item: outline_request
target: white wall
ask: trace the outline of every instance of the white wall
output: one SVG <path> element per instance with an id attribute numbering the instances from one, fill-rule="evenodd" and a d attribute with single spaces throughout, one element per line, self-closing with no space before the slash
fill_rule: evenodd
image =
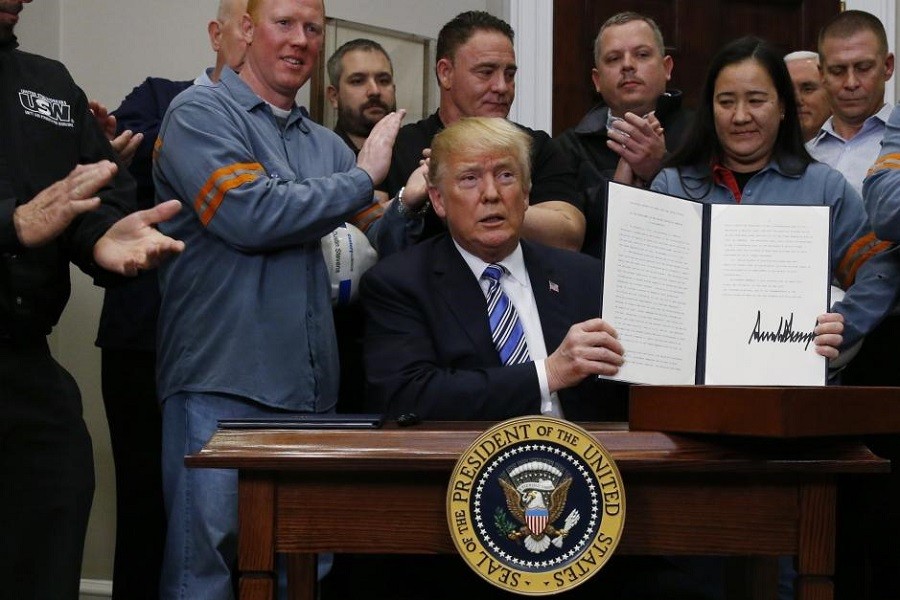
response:
<path id="1" fill-rule="evenodd" d="M 206 36 L 206 23 L 214 14 L 218 0 L 154 0 L 150 2 L 139 0 L 55 0 L 61 7 L 61 55 L 75 78 L 91 97 L 113 106 L 147 75 L 154 75 L 177 79 L 191 79 L 214 60 Z M 326 0 L 327 16 L 433 37 L 444 23 L 460 12 L 471 9 L 485 10 L 488 4 L 496 4 L 496 0 L 456 0 L 450 3 L 430 0 Z M 40 3 L 25 7 L 28 12 Z"/>

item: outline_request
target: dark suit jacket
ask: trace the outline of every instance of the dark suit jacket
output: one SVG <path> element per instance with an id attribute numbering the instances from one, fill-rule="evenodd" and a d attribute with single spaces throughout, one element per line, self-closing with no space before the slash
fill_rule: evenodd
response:
<path id="1" fill-rule="evenodd" d="M 446 233 L 384 259 L 365 274 L 359 290 L 367 318 L 365 352 L 369 408 L 392 416 L 413 412 L 423 419 L 450 420 L 498 420 L 540 412 L 540 391 L 534 363 L 502 367 L 490 335 L 484 294 L 472 273 Z M 522 241 L 524 260 L 529 273 L 548 354 L 559 346 L 571 325 L 600 315 L 600 262 L 588 256 Z M 626 386 L 589 377 L 576 388 L 560 390 L 559 397 L 567 420 L 626 420 Z"/>

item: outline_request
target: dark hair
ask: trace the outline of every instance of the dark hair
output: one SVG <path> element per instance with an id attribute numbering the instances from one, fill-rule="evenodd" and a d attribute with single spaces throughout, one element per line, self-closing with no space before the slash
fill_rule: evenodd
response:
<path id="1" fill-rule="evenodd" d="M 841 38 L 848 38 L 861 31 L 871 31 L 879 42 L 879 52 L 886 56 L 888 52 L 888 41 L 883 23 L 876 17 L 870 13 L 858 10 L 848 10 L 840 13 L 834 17 L 823 26 L 819 33 L 818 40 L 818 51 L 824 63 L 825 56 L 822 50 L 823 41 L 828 37 Z"/>
<path id="2" fill-rule="evenodd" d="M 769 74 L 784 110 L 784 116 L 780 124 L 773 150 L 773 158 L 784 170 L 803 172 L 812 160 L 804 147 L 792 83 L 781 53 L 768 42 L 748 35 L 726 45 L 712 59 L 705 81 L 693 127 L 682 145 L 666 162 L 666 166 L 677 167 L 696 165 L 706 166 L 721 160 L 723 151 L 716 132 L 714 117 L 714 97 L 716 80 L 724 68 L 750 59 L 754 60 Z M 712 185 L 711 177 L 703 183 L 704 187 Z M 707 188 L 700 198 L 709 193 Z"/>
<path id="3" fill-rule="evenodd" d="M 483 11 L 468 11 L 460 14 L 444 25 L 440 31 L 438 37 L 436 51 L 436 60 L 446 58 L 452 61 L 458 48 L 463 45 L 473 36 L 476 31 L 492 31 L 500 33 L 507 37 L 512 43 L 514 39 L 514 31 L 508 23 L 495 16 Z"/>
<path id="4" fill-rule="evenodd" d="M 380 52 L 386 57 L 392 72 L 393 70 L 393 65 L 390 57 L 383 47 L 376 41 L 364 38 L 358 38 L 347 42 L 342 45 L 329 57 L 326 68 L 329 78 L 330 84 L 336 88 L 339 87 L 340 80 L 343 70 L 342 60 L 343 56 L 349 52 L 357 51 Z"/>

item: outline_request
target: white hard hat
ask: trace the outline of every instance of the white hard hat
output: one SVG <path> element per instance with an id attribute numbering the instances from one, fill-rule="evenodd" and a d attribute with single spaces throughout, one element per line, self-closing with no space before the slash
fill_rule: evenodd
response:
<path id="1" fill-rule="evenodd" d="M 355 301 L 358 295 L 358 286 L 362 274 L 375 264 L 378 258 L 377 253 L 368 240 L 364 233 L 350 223 L 345 223 L 321 239 L 322 251 L 329 274 L 331 285 L 331 296 L 333 305 L 345 305 Z"/>

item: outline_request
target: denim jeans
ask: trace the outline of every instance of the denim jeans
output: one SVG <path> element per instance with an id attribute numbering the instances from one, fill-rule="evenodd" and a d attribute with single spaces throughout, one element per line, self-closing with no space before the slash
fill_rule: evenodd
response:
<path id="1" fill-rule="evenodd" d="M 234 598 L 232 571 L 236 564 L 238 511 L 237 506 L 238 480 L 237 471 L 230 469 L 186 468 L 183 456 L 198 452 L 214 433 L 219 419 L 283 416 L 290 414 L 243 398 L 222 394 L 182 392 L 166 398 L 163 403 L 163 440 L 162 463 L 164 496 L 168 525 L 160 588 L 160 599 L 165 600 L 230 600 Z M 319 562 L 319 578 L 330 569 L 331 556 L 322 555 Z M 285 598 L 286 577 L 282 571 L 279 575 L 280 597 Z"/>

